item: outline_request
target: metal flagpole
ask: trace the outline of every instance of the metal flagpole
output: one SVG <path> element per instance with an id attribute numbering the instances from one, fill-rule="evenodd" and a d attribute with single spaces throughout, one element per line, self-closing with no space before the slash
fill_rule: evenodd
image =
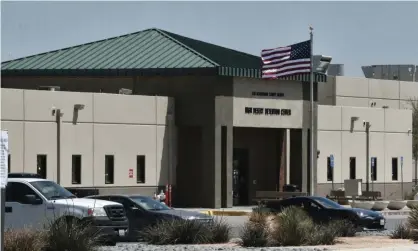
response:
<path id="1" fill-rule="evenodd" d="M 314 82 L 313 61 L 313 27 L 311 26 L 309 27 L 310 33 L 310 86 L 310 103 L 311 113 L 310 117 L 311 121 L 310 126 L 310 194 L 314 196 L 314 155 L 315 157 L 314 150 L 314 97 Z"/>

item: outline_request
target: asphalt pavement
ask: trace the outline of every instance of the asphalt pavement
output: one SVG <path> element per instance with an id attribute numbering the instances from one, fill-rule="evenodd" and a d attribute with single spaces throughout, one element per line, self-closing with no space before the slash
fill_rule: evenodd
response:
<path id="1" fill-rule="evenodd" d="M 222 219 L 229 223 L 232 229 L 231 237 L 235 238 L 240 236 L 239 235 L 242 228 L 242 227 L 248 218 L 248 216 L 223 216 Z M 406 222 L 407 218 L 406 216 L 392 216 L 390 217 L 386 217 L 386 229 L 389 230 L 394 230 L 396 227 L 398 225 Z"/>

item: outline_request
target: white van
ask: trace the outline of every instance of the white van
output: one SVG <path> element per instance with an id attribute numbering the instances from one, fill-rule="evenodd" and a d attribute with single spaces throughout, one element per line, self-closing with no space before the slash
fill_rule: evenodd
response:
<path id="1" fill-rule="evenodd" d="M 46 224 L 54 222 L 59 219 L 72 220 L 90 220 L 95 228 L 103 235 L 116 240 L 127 235 L 128 221 L 123 206 L 119 203 L 101 200 L 84 198 L 77 198 L 70 192 L 53 181 L 37 178 L 23 178 L 9 178 L 6 188 L 5 219 L 5 229 L 16 229 L 28 227 L 39 229 L 43 228 Z"/>

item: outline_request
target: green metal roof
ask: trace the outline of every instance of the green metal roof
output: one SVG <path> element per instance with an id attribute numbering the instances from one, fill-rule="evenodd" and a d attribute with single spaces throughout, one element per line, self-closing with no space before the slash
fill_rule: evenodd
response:
<path id="1" fill-rule="evenodd" d="M 259 78 L 261 74 L 261 61 L 260 57 L 186 37 L 159 29 L 153 28 L 125 35 L 66 48 L 8 61 L 2 62 L 2 76 L 21 75 L 37 76 L 68 75 L 185 75 L 195 74 L 248 77 Z M 316 81 L 323 81 L 325 76 L 320 74 L 316 76 Z"/>

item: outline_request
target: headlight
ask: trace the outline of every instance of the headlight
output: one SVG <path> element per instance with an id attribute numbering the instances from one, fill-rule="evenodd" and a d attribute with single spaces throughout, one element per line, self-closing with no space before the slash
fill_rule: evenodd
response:
<path id="1" fill-rule="evenodd" d="M 357 214 L 359 217 L 363 217 L 366 215 L 362 212 L 357 212 Z"/>
<path id="2" fill-rule="evenodd" d="M 97 207 L 95 208 L 88 209 L 88 214 L 89 216 L 98 217 L 103 216 L 107 216 L 107 214 L 105 210 L 103 209 L 105 208 Z"/>

